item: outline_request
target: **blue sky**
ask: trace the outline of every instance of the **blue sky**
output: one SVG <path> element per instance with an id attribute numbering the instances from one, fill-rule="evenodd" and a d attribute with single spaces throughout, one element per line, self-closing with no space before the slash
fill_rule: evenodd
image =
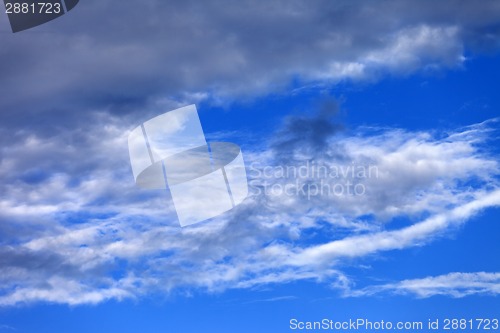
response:
<path id="1" fill-rule="evenodd" d="M 500 234 L 499 121 L 500 39 L 498 2 L 445 1 L 434 4 L 412 1 L 382 3 L 337 1 L 242 3 L 148 2 L 139 12 L 133 3 L 90 0 L 80 3 L 72 12 L 41 27 L 11 35 L 4 16 L 1 25 L 0 180 L 0 332 L 288 332 L 292 317 L 302 321 L 366 319 L 377 321 L 423 321 L 450 318 L 500 318 Z M 127 136 L 134 127 L 160 113 L 195 103 L 208 141 L 231 141 L 242 148 L 251 187 L 250 196 L 235 209 L 203 223 L 181 228 L 167 192 L 136 188 L 129 163 Z M 328 178 L 268 176 L 261 171 L 303 167 L 309 161 L 328 168 L 376 166 L 377 176 Z M 324 181 L 342 184 L 352 180 L 364 190 L 360 195 L 313 193 L 310 186 Z M 263 192 L 266 187 L 282 188 L 289 186 L 310 192 Z"/>

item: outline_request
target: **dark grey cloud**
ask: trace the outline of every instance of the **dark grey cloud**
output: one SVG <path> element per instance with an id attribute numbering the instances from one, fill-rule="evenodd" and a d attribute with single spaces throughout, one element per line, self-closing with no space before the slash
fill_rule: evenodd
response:
<path id="1" fill-rule="evenodd" d="M 123 114 L 151 110 L 159 100 L 192 100 L 195 93 L 204 93 L 222 100 L 254 96 L 284 89 L 291 77 L 300 77 L 305 81 L 335 82 L 344 79 L 371 79 L 383 72 L 405 73 L 421 69 L 462 65 L 464 48 L 483 50 L 498 48 L 500 9 L 497 1 L 474 2 L 454 0 L 440 1 L 292 1 L 273 0 L 263 2 L 245 1 L 149 1 L 141 3 L 112 0 L 86 0 L 65 16 L 42 26 L 18 34 L 4 33 L 0 35 L 2 50 L 0 54 L 1 118 L 3 124 L 37 130 L 54 123 L 74 126 L 85 120 L 87 113 L 101 109 Z"/>
<path id="2" fill-rule="evenodd" d="M 334 99 L 329 98 L 321 102 L 319 109 L 314 116 L 290 116 L 286 119 L 283 127 L 276 134 L 275 138 L 271 144 L 275 157 L 279 163 L 294 163 L 297 158 L 301 162 L 306 159 L 317 159 L 322 156 L 330 158 L 335 157 L 341 159 L 343 156 L 340 146 L 333 143 L 332 137 L 343 129 L 343 126 L 337 118 L 340 111 L 338 102 Z"/>

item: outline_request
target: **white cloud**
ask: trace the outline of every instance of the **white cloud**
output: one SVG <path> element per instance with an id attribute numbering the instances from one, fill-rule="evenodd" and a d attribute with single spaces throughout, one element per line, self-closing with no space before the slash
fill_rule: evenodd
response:
<path id="1" fill-rule="evenodd" d="M 479 272 L 471 273 L 461 273 L 456 272 L 438 276 L 432 276 L 420 279 L 416 279 L 404 280 L 399 282 L 369 287 L 359 290 L 346 291 L 346 296 L 369 296 L 381 293 L 390 293 L 402 295 L 412 295 L 421 298 L 426 298 L 438 295 L 451 296 L 449 297 L 460 298 L 472 295 L 500 295 L 500 273 Z"/>
<path id="2" fill-rule="evenodd" d="M 98 288 L 80 283 L 75 281 L 57 277 L 51 277 L 48 281 L 44 282 L 44 286 L 40 288 L 27 288 L 23 287 L 17 288 L 10 294 L 6 297 L 0 297 L 0 306 L 10 306 L 20 304 L 26 304 L 40 301 L 54 303 L 59 303 L 71 305 L 90 304 L 96 304 L 106 300 L 113 299 L 121 300 L 121 299 L 133 297 L 132 293 L 118 286 L 113 285 L 102 288 Z"/>
<path id="3" fill-rule="evenodd" d="M 462 65 L 465 59 L 463 55 L 463 45 L 458 26 L 431 26 L 425 24 L 409 28 L 404 28 L 392 34 L 389 34 L 381 40 L 382 47 L 361 52 L 356 58 L 348 61 L 342 61 L 334 60 L 327 65 L 327 70 L 323 69 L 311 72 L 309 68 L 302 73 L 304 77 L 308 77 L 313 80 L 336 80 L 351 79 L 355 80 L 372 79 L 384 72 L 389 72 L 397 74 L 406 74 L 419 69 L 424 70 L 433 70 L 445 67 L 458 67 Z"/>
<path id="4" fill-rule="evenodd" d="M 0 244 L 0 303 L 6 306 L 41 301 L 71 304 L 97 303 L 110 299 L 137 297 L 154 292 L 167 293 L 189 289 L 217 292 L 230 288 L 245 288 L 307 280 L 348 288 L 352 283 L 340 268 L 345 257 L 362 259 L 384 251 L 425 245 L 471 219 L 481 210 L 499 205 L 498 164 L 482 144 L 491 135 L 494 122 L 479 124 L 450 133 L 411 132 L 397 129 L 376 130 L 360 129 L 352 135 L 326 133 L 321 152 L 305 148 L 317 141 L 317 137 L 304 138 L 301 145 L 295 145 L 294 136 L 304 133 L 279 132 L 285 139 L 279 147 L 288 154 L 278 154 L 276 147 L 263 151 L 243 152 L 248 164 L 301 166 L 310 153 L 318 165 L 347 167 L 354 162 L 378 165 L 378 177 L 360 179 L 366 189 L 365 195 L 313 196 L 308 199 L 301 195 L 254 195 L 231 212 L 219 218 L 188 228 L 179 228 L 166 193 L 135 189 L 126 149 L 115 149 L 126 145 L 127 119 L 121 123 L 113 117 L 105 121 L 114 125 L 103 129 L 85 132 L 81 146 L 68 139 L 64 131 L 49 142 L 30 134 L 14 146 L 1 148 L 3 159 L 0 189 L 2 210 L 0 216 L 3 237 Z M 38 178 L 25 176 L 26 167 L 31 165 L 34 141 L 42 141 L 36 153 L 43 174 Z M 391 223 L 393 219 L 402 216 L 408 218 L 408 226 L 395 230 Z M 275 177 L 252 177 L 280 185 L 286 184 L 290 179 Z M 318 232 L 331 241 L 317 242 L 313 238 Z M 299 178 L 300 184 L 319 180 L 313 177 Z M 299 121 L 315 126 L 322 121 Z M 310 131 L 318 136 L 320 131 Z"/>
<path id="5" fill-rule="evenodd" d="M 342 257 L 361 257 L 381 251 L 395 250 L 428 243 L 438 234 L 446 230 L 455 225 L 459 225 L 464 223 L 480 210 L 490 207 L 500 206 L 500 189 L 489 193 L 476 193 L 477 198 L 446 213 L 437 214 L 421 222 L 416 223 L 408 227 L 393 231 L 385 231 L 367 235 L 350 237 L 340 240 L 316 246 L 312 246 L 296 254 L 290 261 L 294 264 L 300 266 L 306 265 L 310 263 L 317 264 L 326 264 Z"/>

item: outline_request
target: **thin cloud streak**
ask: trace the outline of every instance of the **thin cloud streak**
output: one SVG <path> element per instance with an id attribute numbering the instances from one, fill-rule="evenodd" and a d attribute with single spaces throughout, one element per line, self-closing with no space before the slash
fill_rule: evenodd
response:
<path id="1" fill-rule="evenodd" d="M 419 279 L 411 279 L 398 282 L 366 287 L 360 290 L 348 290 L 344 292 L 344 297 L 365 297 L 380 294 L 411 295 L 420 298 L 427 298 L 439 295 L 457 298 L 461 298 L 473 295 L 488 296 L 496 296 L 500 295 L 500 273 L 480 272 L 468 273 L 455 272 L 437 276 L 431 276 Z"/>
<path id="2" fill-rule="evenodd" d="M 360 257 L 382 251 L 396 250 L 418 245 L 422 246 L 431 241 L 440 233 L 450 228 L 463 224 L 473 216 L 485 208 L 496 207 L 500 206 L 500 190 L 496 190 L 488 193 L 478 193 L 476 199 L 461 206 L 455 208 L 449 212 L 436 215 L 414 225 L 395 231 L 387 231 L 364 236 L 350 237 L 337 241 L 308 248 L 292 257 L 289 261 L 292 264 L 300 266 L 310 263 L 319 264 L 326 264 L 343 257 Z"/>

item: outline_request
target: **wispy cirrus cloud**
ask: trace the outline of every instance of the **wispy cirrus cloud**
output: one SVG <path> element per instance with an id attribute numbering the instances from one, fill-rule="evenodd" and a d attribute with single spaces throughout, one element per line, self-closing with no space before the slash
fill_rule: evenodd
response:
<path id="1" fill-rule="evenodd" d="M 400 129 L 359 129 L 351 132 L 315 131 L 314 116 L 305 123 L 312 128 L 296 128 L 294 119 L 288 119 L 279 133 L 280 138 L 271 140 L 263 150 L 245 152 L 251 180 L 253 194 L 236 209 L 221 217 L 189 228 L 179 228 L 166 192 L 136 190 L 129 167 L 127 151 L 115 147 L 126 147 L 128 120 L 100 114 L 111 126 L 93 129 L 90 125 L 82 130 L 83 140 L 68 140 L 75 133 L 63 132 L 50 138 L 40 138 L 31 133 L 21 134 L 15 147 L 2 147 L 1 178 L 7 180 L 0 185 L 2 211 L 1 215 L 0 305 L 7 306 L 37 302 L 51 302 L 75 305 L 101 302 L 110 299 L 136 298 L 156 292 L 163 295 L 184 290 L 218 292 L 231 288 L 245 288 L 303 280 L 309 280 L 345 288 L 353 283 L 341 269 L 345 258 L 367 260 L 375 254 L 390 250 L 423 246 L 474 217 L 480 210 L 499 205 L 498 162 L 483 145 L 491 136 L 496 124 L 492 121 L 445 133 L 413 132 Z M 264 166 L 298 168 L 311 161 L 331 169 L 355 165 L 377 165 L 377 177 L 342 176 L 324 179 L 338 184 L 353 179 L 364 186 L 364 195 L 325 195 L 312 192 L 310 185 L 323 179 L 309 175 L 293 178 L 261 173 Z M 299 191 L 293 194 L 265 192 L 263 182 L 272 187 L 291 185 Z M 34 152 L 42 177 L 26 177 Z M 309 132 L 310 146 L 297 144 L 293 136 L 302 137 Z M 397 217 L 405 217 L 407 225 L 397 228 L 390 223 Z M 314 146 L 315 135 L 319 135 L 324 145 Z M 323 122 L 331 119 L 319 113 Z"/>
<path id="2" fill-rule="evenodd" d="M 11 326 L 7 325 L 3 324 L 5 325 L 0 325 L 0 330 L 7 331 L 14 331 L 17 329 Z"/>
<path id="3" fill-rule="evenodd" d="M 356 297 L 369 296 L 379 294 L 411 295 L 420 298 L 426 298 L 438 295 L 460 298 L 472 295 L 495 296 L 500 295 L 500 273 L 480 272 L 466 273 L 454 272 L 443 275 L 426 277 L 419 279 L 411 279 L 398 282 L 372 286 L 359 290 L 355 290 L 347 291 L 345 296 L 352 297 Z"/>

